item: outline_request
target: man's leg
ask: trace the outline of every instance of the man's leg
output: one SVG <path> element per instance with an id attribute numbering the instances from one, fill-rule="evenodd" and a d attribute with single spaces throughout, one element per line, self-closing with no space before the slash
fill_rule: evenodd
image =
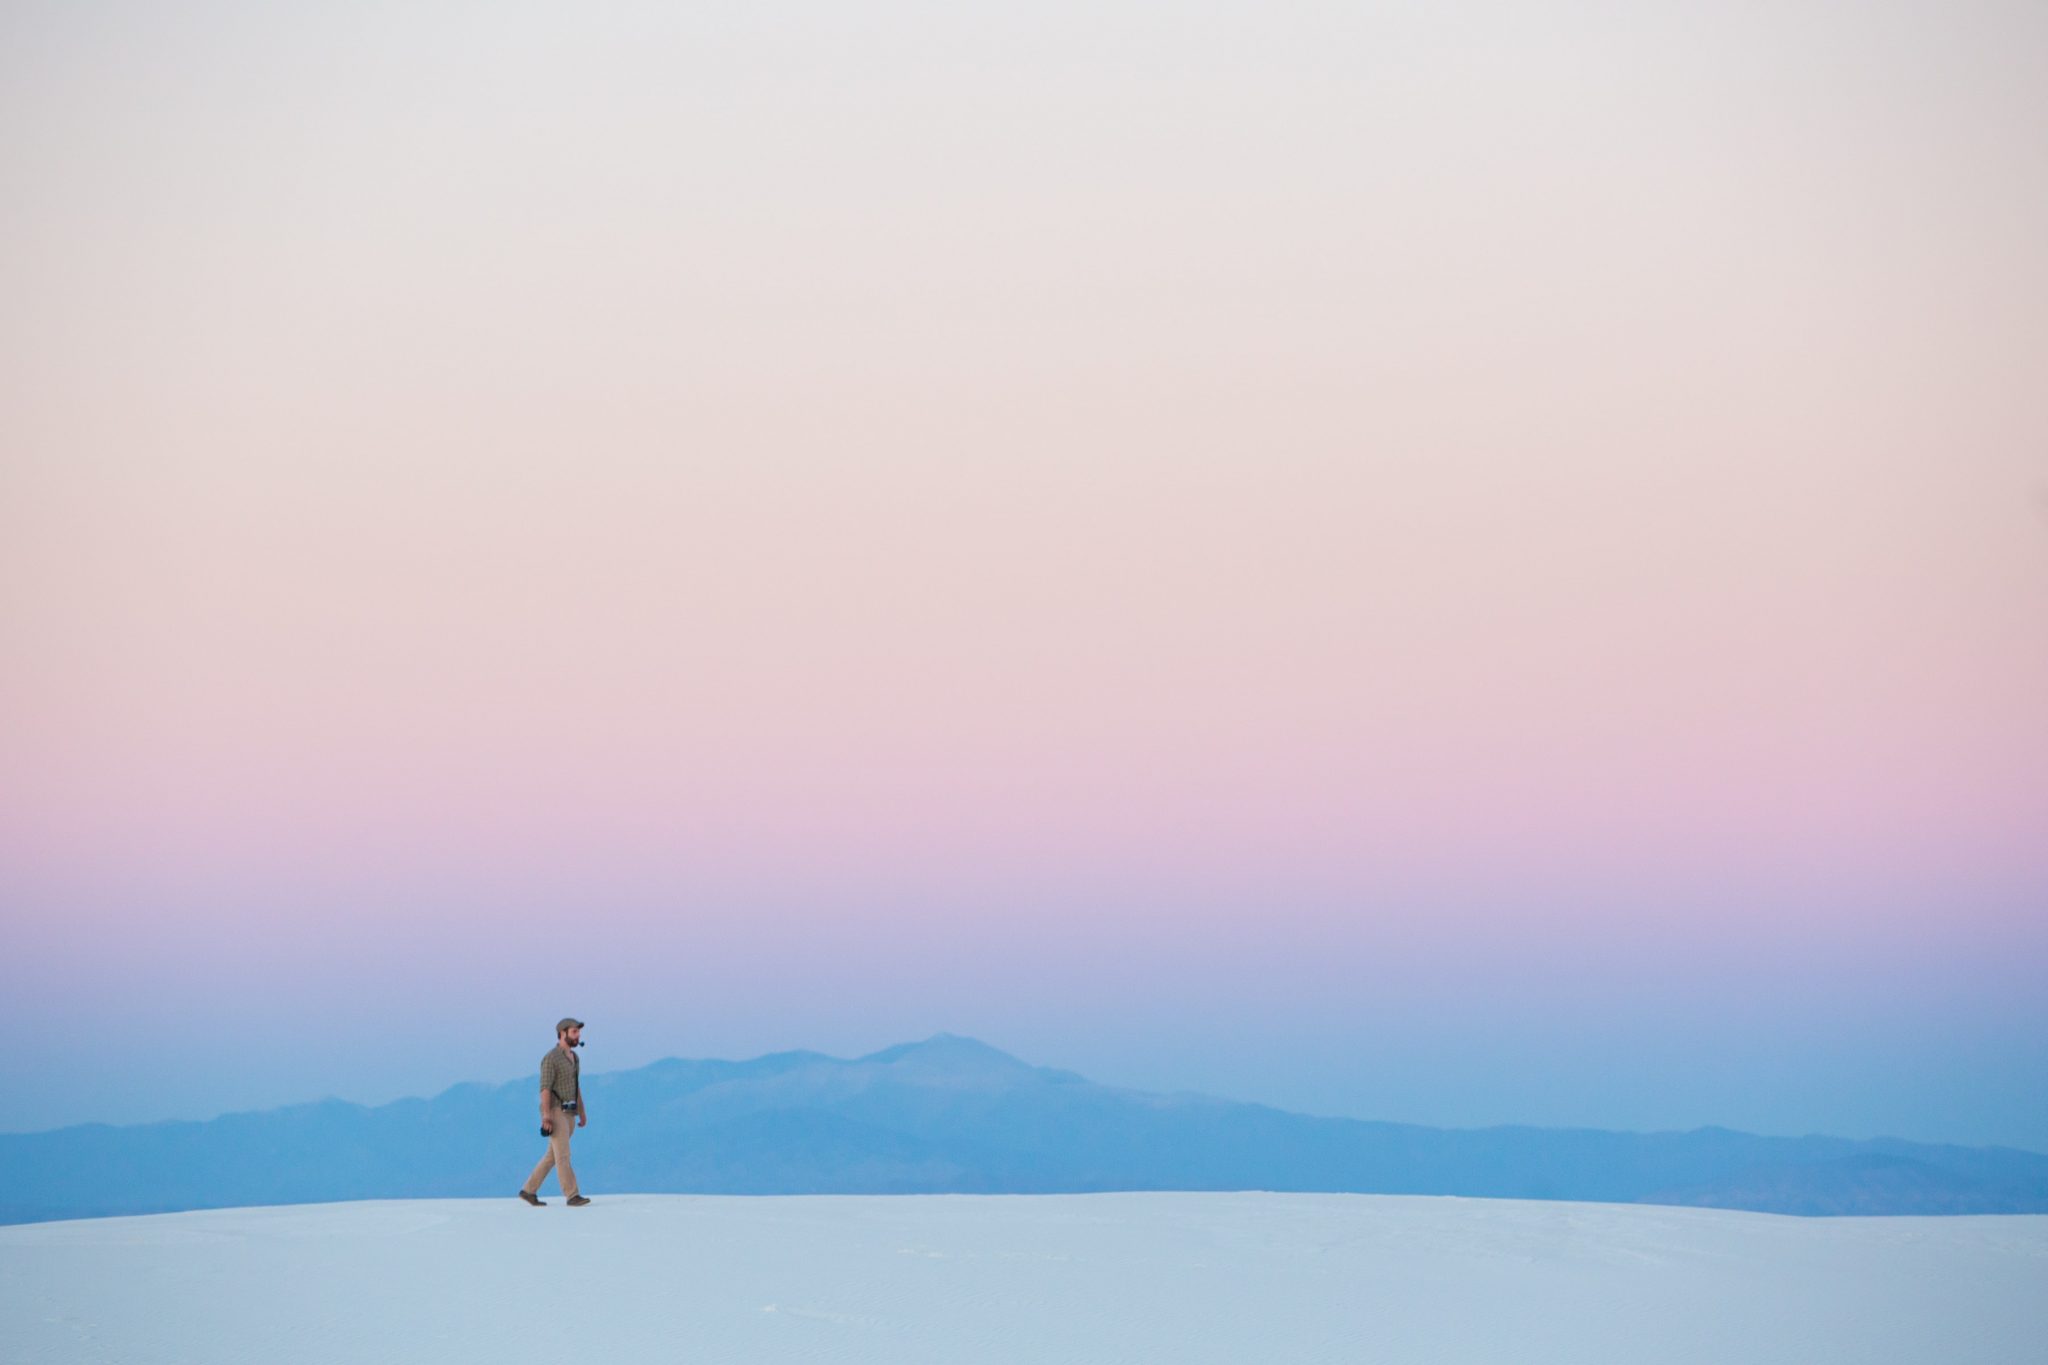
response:
<path id="1" fill-rule="evenodd" d="M 564 1198 L 574 1197 L 578 1192 L 577 1180 L 571 1163 L 570 1140 L 578 1119 L 575 1114 L 558 1111 L 555 1120 L 550 1155 Z"/>
<path id="2" fill-rule="evenodd" d="M 523 1188 L 526 1193 L 538 1194 L 541 1185 L 549 1171 L 553 1169 L 555 1162 L 552 1139 L 551 1138 L 549 1150 L 541 1159 L 530 1175 Z"/>
<path id="3" fill-rule="evenodd" d="M 566 1146 L 563 1138 L 564 1122 L 569 1116 L 555 1108 L 549 1115 L 553 1128 L 553 1133 L 548 1139 L 548 1150 L 533 1170 L 523 1188 L 525 1192 L 537 1195 L 546 1176 L 556 1166 L 558 1150 L 566 1156 Z"/>

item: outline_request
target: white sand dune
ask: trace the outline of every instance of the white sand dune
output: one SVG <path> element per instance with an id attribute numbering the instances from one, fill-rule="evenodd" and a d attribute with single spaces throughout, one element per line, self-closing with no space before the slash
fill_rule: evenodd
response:
<path id="1" fill-rule="evenodd" d="M 635 1362 L 1245 1362 L 1384 1361 L 1761 1365 L 1836 1361 L 2019 1365 L 2048 1356 L 2048 1216 L 1812 1220 L 1715 1210 L 1447 1198 L 1338 1195 L 1131 1193 L 1106 1195 L 829 1197 L 606 1196 L 585 1209 L 531 1209 L 513 1199 L 396 1201 L 238 1209 L 0 1228 L 0 1309 L 7 1362 Z"/>

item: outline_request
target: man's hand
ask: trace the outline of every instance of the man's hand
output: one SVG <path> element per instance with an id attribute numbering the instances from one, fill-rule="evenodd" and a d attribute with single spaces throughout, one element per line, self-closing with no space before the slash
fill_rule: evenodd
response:
<path id="1" fill-rule="evenodd" d="M 543 1136 L 552 1136 L 553 1119 L 544 1115 L 541 1127 Z"/>
<path id="2" fill-rule="evenodd" d="M 587 1115 L 579 1109 L 577 1120 L 577 1127 L 587 1126 Z"/>

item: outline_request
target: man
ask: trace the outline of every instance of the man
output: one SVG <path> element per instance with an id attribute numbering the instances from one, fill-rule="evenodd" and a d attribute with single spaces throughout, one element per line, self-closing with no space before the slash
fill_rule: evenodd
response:
<path id="1" fill-rule="evenodd" d="M 549 1137 L 549 1148 L 520 1191 L 520 1198 L 537 1208 L 545 1204 L 537 1196 L 541 1184 L 551 1169 L 555 1171 L 568 1206 L 579 1207 L 592 1202 L 580 1194 L 570 1158 L 570 1135 L 575 1126 L 587 1126 L 587 1109 L 580 1094 L 580 1065 L 574 1049 L 581 1046 L 582 1021 L 567 1016 L 557 1023 L 557 1046 L 548 1052 L 541 1061 L 539 1098 L 543 1135 Z"/>

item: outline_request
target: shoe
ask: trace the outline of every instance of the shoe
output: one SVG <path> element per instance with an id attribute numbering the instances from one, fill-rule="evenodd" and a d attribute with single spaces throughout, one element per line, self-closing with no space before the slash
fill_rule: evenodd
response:
<path id="1" fill-rule="evenodd" d="M 592 1200 L 579 1194 L 569 1198 L 565 1203 L 571 1207 L 578 1207 L 590 1204 Z"/>
<path id="2" fill-rule="evenodd" d="M 519 1193 L 519 1197 L 529 1204 L 538 1207 L 545 1206 L 545 1202 L 537 1197 L 534 1193 L 528 1192 L 522 1189 Z"/>

